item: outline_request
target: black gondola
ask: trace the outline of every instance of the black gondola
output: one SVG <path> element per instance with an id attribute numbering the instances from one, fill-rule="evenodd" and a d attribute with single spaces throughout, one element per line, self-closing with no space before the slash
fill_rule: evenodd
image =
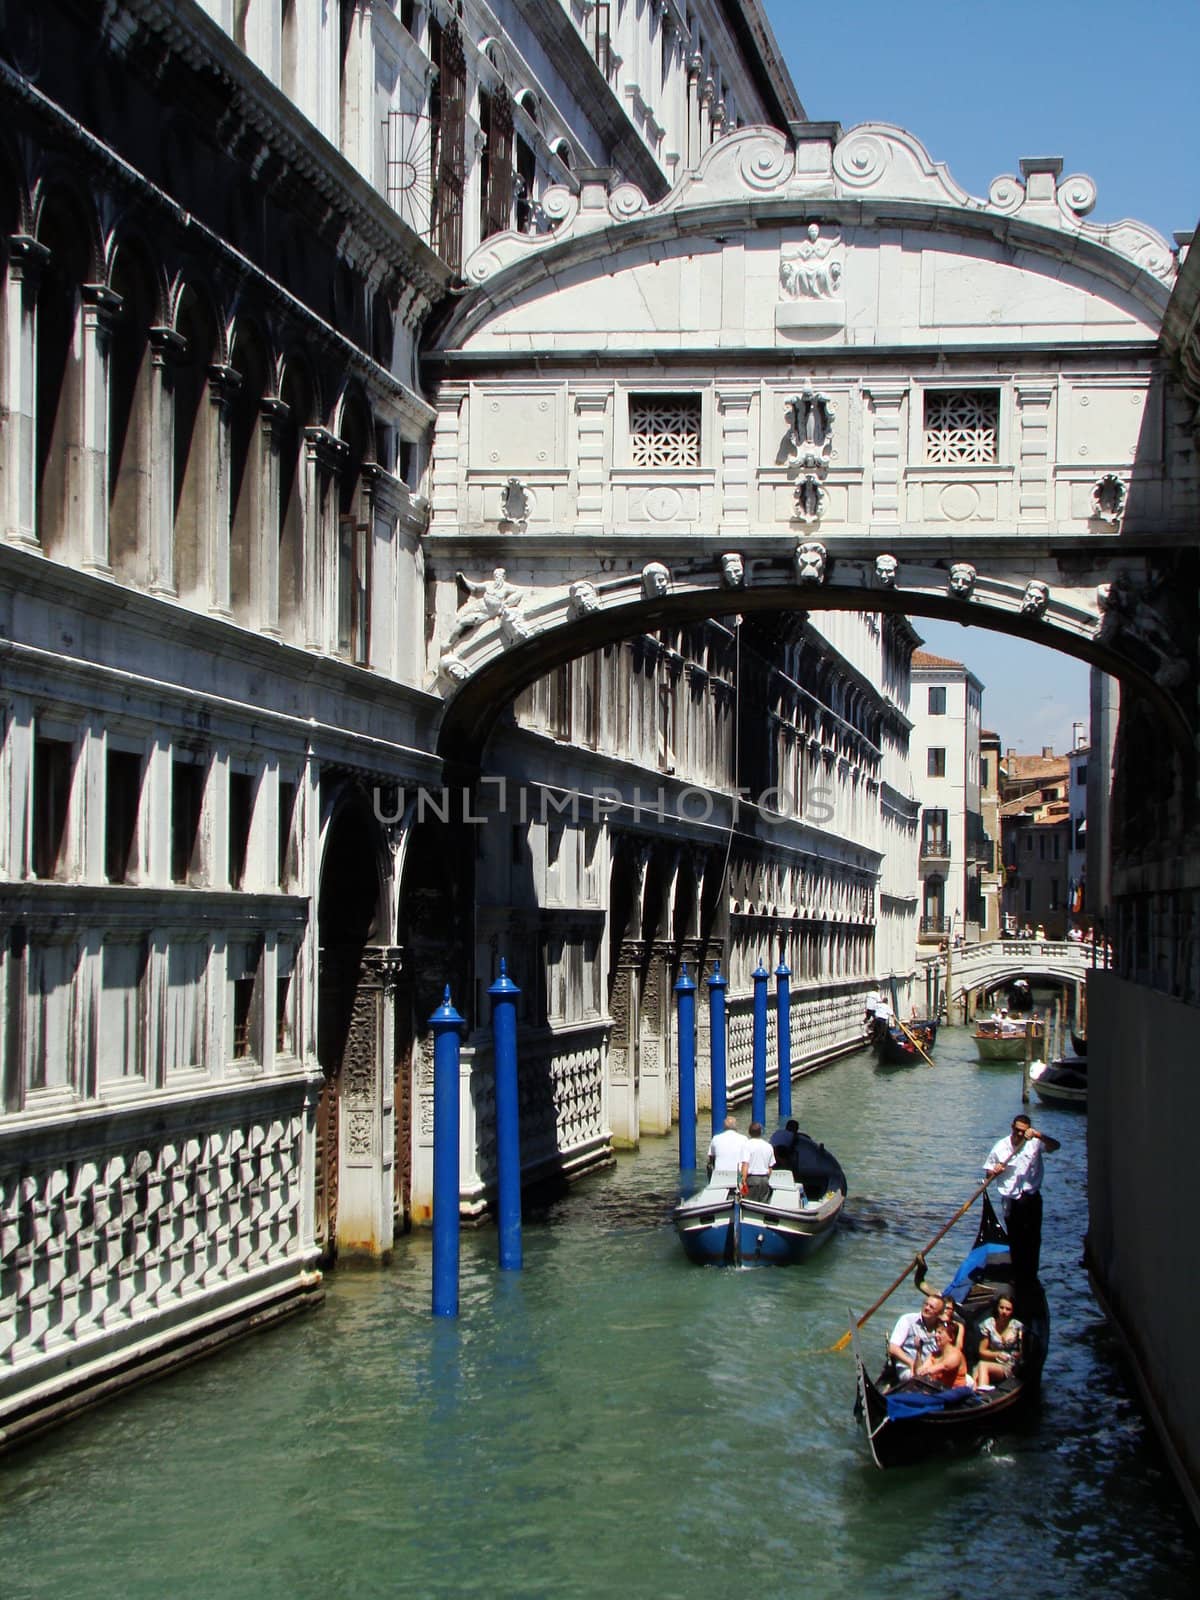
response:
<path id="1" fill-rule="evenodd" d="M 875 1381 L 868 1374 L 855 1321 L 851 1326 L 858 1381 L 856 1413 L 863 1424 L 874 1462 L 882 1468 L 912 1464 L 931 1456 L 976 1445 L 995 1434 L 1026 1409 L 1038 1391 L 1049 1338 L 1050 1318 L 1045 1293 L 1039 1281 L 1014 1289 L 1006 1235 L 985 1192 L 976 1242 L 946 1292 L 953 1294 L 966 1329 L 964 1352 L 970 1369 L 978 1358 L 979 1325 L 992 1312 L 1000 1293 L 1011 1294 L 1024 1329 L 1021 1359 L 1013 1375 L 998 1382 L 990 1392 L 971 1389 L 937 1390 L 917 1380 L 899 1384 L 887 1368 Z"/>
<path id="2" fill-rule="evenodd" d="M 1081 1034 L 1072 1030 L 1071 1035 L 1072 1048 L 1077 1056 L 1086 1058 L 1087 1054 L 1087 1039 L 1085 1034 Z"/>
<path id="3" fill-rule="evenodd" d="M 919 1065 L 931 1054 L 936 1039 L 937 1021 L 927 1019 L 915 1019 L 902 1026 L 893 1021 L 889 1023 L 877 1022 L 874 1033 L 874 1042 L 881 1062 L 888 1065 Z"/>

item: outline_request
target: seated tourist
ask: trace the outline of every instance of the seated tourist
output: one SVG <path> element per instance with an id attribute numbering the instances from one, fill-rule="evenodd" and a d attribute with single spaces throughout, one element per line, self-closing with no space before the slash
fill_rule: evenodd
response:
<path id="1" fill-rule="evenodd" d="M 1021 1353 L 1023 1326 L 1015 1317 L 1014 1301 L 1005 1293 L 997 1299 L 995 1313 L 980 1324 L 979 1358 L 973 1374 L 976 1387 L 984 1390 L 992 1388 L 995 1382 L 1011 1376 Z"/>
<path id="2" fill-rule="evenodd" d="M 952 1341 L 951 1332 L 945 1322 L 939 1322 L 936 1331 L 936 1351 L 920 1360 L 914 1370 L 914 1377 L 945 1388 L 965 1387 L 970 1382 L 964 1355 Z"/>
<path id="3" fill-rule="evenodd" d="M 958 1315 L 955 1300 L 950 1296 L 945 1296 L 942 1320 L 950 1332 L 952 1341 L 958 1350 L 963 1351 L 966 1330 L 965 1325 Z"/>
<path id="4" fill-rule="evenodd" d="M 904 1382 L 913 1377 L 918 1364 L 928 1356 L 936 1352 L 936 1330 L 941 1324 L 943 1301 L 939 1295 L 929 1294 L 920 1312 L 907 1313 L 900 1317 L 891 1333 L 887 1348 L 893 1372 L 898 1381 Z"/>

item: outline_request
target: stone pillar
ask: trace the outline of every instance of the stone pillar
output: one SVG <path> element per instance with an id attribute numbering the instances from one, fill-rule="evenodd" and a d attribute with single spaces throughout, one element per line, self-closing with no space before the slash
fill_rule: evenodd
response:
<path id="1" fill-rule="evenodd" d="M 121 297 L 103 284 L 82 284 L 80 291 L 79 429 L 77 438 L 68 443 L 68 519 L 75 524 L 68 538 L 85 570 L 106 574 L 111 573 L 109 542 L 108 452 L 109 446 L 109 357 L 115 321 L 123 303 Z"/>
<path id="2" fill-rule="evenodd" d="M 8 420 L 0 440 L 0 523 L 8 540 L 36 548 L 38 544 L 35 503 L 36 459 L 36 393 L 37 332 L 36 301 L 42 271 L 50 252 L 30 236 L 18 235 L 10 239 L 4 315 L 6 334 L 3 349 L 4 369 L 1 382 L 8 401 Z"/>
<path id="3" fill-rule="evenodd" d="M 721 427 L 721 495 L 720 526 L 722 533 L 743 533 L 748 531 L 750 520 L 750 418 L 755 391 L 747 389 L 728 390 L 718 389 L 716 397 Z"/>
<path id="4" fill-rule="evenodd" d="M 207 533 L 207 571 L 209 608 L 215 615 L 231 617 L 230 576 L 230 465 L 229 406 L 242 381 L 241 375 L 228 365 L 214 364 L 209 369 L 207 394 L 213 413 L 208 431 L 210 454 L 207 473 L 208 497 L 204 520 Z"/>
<path id="5" fill-rule="evenodd" d="M 462 386 L 443 386 L 437 398 L 437 415 L 431 450 L 430 475 L 430 505 L 431 525 L 436 531 L 458 529 L 460 480 L 465 463 L 459 459 L 466 443 L 466 429 L 463 424 L 463 409 L 466 393 Z"/>
<path id="6" fill-rule="evenodd" d="M 1055 391 L 1051 383 L 1043 381 L 1035 383 L 1016 383 L 1015 390 L 1018 415 L 1016 517 L 1019 522 L 1045 524 L 1050 520 L 1050 473 L 1052 456 L 1051 409 Z"/>
<path id="7" fill-rule="evenodd" d="M 611 994 L 610 1011 L 613 1021 L 608 1054 L 608 1089 L 609 1123 L 614 1147 L 637 1148 L 639 1132 L 637 1060 L 637 1039 L 639 1024 L 636 974 L 626 949 L 622 945 Z"/>
<path id="8" fill-rule="evenodd" d="M 261 632 L 279 637 L 279 545 L 280 445 L 282 432 L 290 414 L 290 407 L 277 397 L 264 397 L 260 403 L 260 416 L 258 430 L 259 468 L 259 501 L 256 518 L 256 547 L 251 556 L 251 577 L 255 619 Z"/>
<path id="9" fill-rule="evenodd" d="M 336 647 L 337 476 L 348 457 L 348 447 L 329 430 L 319 425 L 305 428 L 305 529 L 304 548 L 305 642 L 308 649 L 330 654 Z"/>
<path id="10" fill-rule="evenodd" d="M 902 520 L 901 497 L 901 482 L 904 454 L 902 428 L 904 402 L 908 388 L 903 385 L 871 386 L 867 389 L 872 425 L 870 453 L 870 504 L 869 519 L 872 524 L 896 525 Z"/>
<path id="11" fill-rule="evenodd" d="M 608 411 L 612 390 L 606 386 L 573 391 L 576 417 L 576 497 L 575 528 L 577 532 L 593 531 L 603 525 L 605 517 L 610 458 L 609 418 Z"/>
<path id="12" fill-rule="evenodd" d="M 155 326 L 148 329 L 151 356 L 150 409 L 150 503 L 148 521 L 147 582 L 151 593 L 170 598 L 177 596 L 174 567 L 174 483 L 175 399 L 172 370 L 175 364 L 186 352 L 186 340 L 171 327 Z"/>
<path id="13" fill-rule="evenodd" d="M 337 1243 L 339 1253 L 385 1256 L 393 1245 L 393 1170 L 395 1155 L 394 1052 L 395 1026 L 395 993 L 401 967 L 401 951 L 396 947 L 369 947 L 364 949 L 339 1078 L 339 1121 Z"/>

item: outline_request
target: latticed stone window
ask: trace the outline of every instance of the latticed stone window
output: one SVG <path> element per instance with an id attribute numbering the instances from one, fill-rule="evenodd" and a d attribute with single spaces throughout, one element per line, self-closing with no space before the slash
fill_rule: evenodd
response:
<path id="1" fill-rule="evenodd" d="M 995 463 L 998 459 L 999 392 L 995 390 L 950 390 L 927 392 L 925 398 L 925 460 L 929 463 Z"/>
<path id="2" fill-rule="evenodd" d="M 633 466 L 642 467 L 695 467 L 700 465 L 701 403 L 699 396 L 686 394 L 630 395 L 629 423 Z"/>

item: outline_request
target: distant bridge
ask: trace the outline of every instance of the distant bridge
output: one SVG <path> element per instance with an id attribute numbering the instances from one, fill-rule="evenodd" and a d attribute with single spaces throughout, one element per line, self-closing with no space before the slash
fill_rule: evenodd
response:
<path id="1" fill-rule="evenodd" d="M 964 1007 L 964 1017 L 973 998 L 1018 978 L 1047 979 L 1073 986 L 1076 992 L 1075 1014 L 1079 1015 L 1078 996 L 1089 970 L 1105 964 L 1103 950 L 1094 950 L 1090 942 L 1025 939 L 1008 939 L 957 948 L 949 952 L 951 1001 Z M 925 973 L 926 992 L 932 1006 L 934 991 L 940 996 L 947 988 L 947 952 L 940 952 L 918 963 Z"/>

